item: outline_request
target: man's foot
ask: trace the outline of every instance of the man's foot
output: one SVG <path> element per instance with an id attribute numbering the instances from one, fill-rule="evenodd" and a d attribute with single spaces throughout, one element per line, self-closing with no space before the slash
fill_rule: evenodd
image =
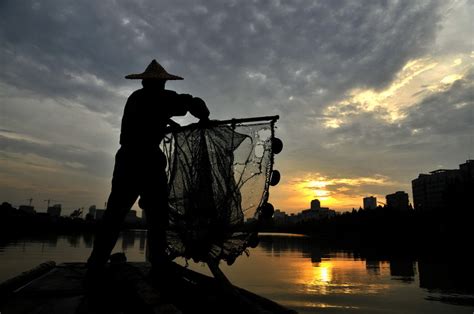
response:
<path id="1" fill-rule="evenodd" d="M 109 259 L 111 264 L 122 264 L 127 262 L 127 259 L 125 253 L 121 252 L 117 253 L 115 253 L 111 255 Z"/>
<path id="2" fill-rule="evenodd" d="M 108 272 L 105 266 L 100 267 L 88 267 L 83 279 L 83 287 L 86 291 L 86 293 L 93 293 L 102 291 L 106 288 L 109 283 L 109 277 Z"/>
<path id="3" fill-rule="evenodd" d="M 153 287 L 163 291 L 168 291 L 173 290 L 173 287 L 175 287 L 179 281 L 179 275 L 176 271 L 176 267 L 173 267 L 173 263 L 171 261 L 164 264 L 160 262 L 160 265 L 153 265 L 148 275 L 148 279 L 149 279 Z"/>

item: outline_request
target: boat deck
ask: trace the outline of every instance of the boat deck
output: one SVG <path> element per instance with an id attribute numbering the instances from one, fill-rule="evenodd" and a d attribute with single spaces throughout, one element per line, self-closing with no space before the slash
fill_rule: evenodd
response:
<path id="1" fill-rule="evenodd" d="M 6 314 L 75 313 L 79 314 L 92 313 L 165 313 L 173 314 L 182 313 L 297 313 L 270 300 L 235 286 L 229 287 L 211 277 L 193 271 L 176 264 L 172 272 L 173 280 L 165 284 L 152 282 L 147 275 L 150 269 L 150 264 L 138 262 L 125 262 L 108 265 L 107 269 L 104 275 L 106 279 L 97 284 L 85 289 L 83 283 L 86 268 L 84 263 L 64 263 L 57 265 L 53 262 L 47 262 L 0 285 L 0 314 Z"/>

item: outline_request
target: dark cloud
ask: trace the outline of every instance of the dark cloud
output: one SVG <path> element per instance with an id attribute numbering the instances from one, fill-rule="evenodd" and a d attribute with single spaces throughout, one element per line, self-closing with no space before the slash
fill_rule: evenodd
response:
<path id="1" fill-rule="evenodd" d="M 340 173 L 356 176 L 372 176 L 378 173 L 390 176 L 394 181 L 405 182 L 408 189 L 410 180 L 416 177 L 421 172 L 431 171 L 440 167 L 455 168 L 464 160 L 468 158 L 472 148 L 474 129 L 474 91 L 473 78 L 472 73 L 467 75 L 462 79 L 455 82 L 447 89 L 433 94 L 412 105 L 406 112 L 407 117 L 394 123 L 390 123 L 381 119 L 386 113 L 380 111 L 370 112 L 354 112 L 340 128 L 325 131 L 325 138 L 331 139 L 327 145 L 318 145 L 302 148 L 294 154 L 293 158 L 301 155 L 300 164 L 303 169 L 323 169 L 332 176 L 336 176 Z"/>
<path id="2" fill-rule="evenodd" d="M 457 81 L 447 90 L 427 97 L 408 111 L 408 117 L 404 123 L 407 128 L 418 131 L 418 136 L 427 138 L 438 135 L 442 135 L 457 136 L 467 134 L 474 134 L 474 74 L 474 70 L 470 70 L 472 71 L 464 78 Z"/>
<path id="3" fill-rule="evenodd" d="M 117 112 L 112 103 L 119 101 L 115 90 L 126 84 L 122 76 L 131 72 L 141 71 L 152 58 L 156 57 L 173 71 L 186 77 L 184 86 L 209 98 L 223 116 L 222 110 L 241 113 L 229 106 L 253 107 L 257 101 L 271 105 L 286 103 L 289 96 L 293 95 L 307 100 L 313 91 L 320 91 L 320 100 L 331 99 L 356 86 L 384 87 L 407 60 L 423 53 L 434 36 L 439 15 L 438 2 L 415 3 L 407 1 L 394 2 L 374 1 L 361 3 L 338 1 L 308 3 L 296 1 L 290 3 L 277 1 L 242 2 L 202 1 L 198 2 L 154 1 L 131 2 L 127 1 L 5 1 L 2 6 L 0 40 L 1 38 L 2 81 L 50 96 L 54 95 L 75 99 L 92 110 Z M 285 105 L 280 105 L 279 110 L 285 111 Z M 103 84 L 112 88 L 107 90 Z"/>
<path id="4" fill-rule="evenodd" d="M 392 175 L 398 180 L 406 180 L 421 167 L 415 160 L 421 154 L 429 154 L 444 145 L 453 152 L 443 160 L 454 160 L 464 141 L 447 143 L 451 138 L 467 136 L 472 129 L 472 94 L 467 81 L 457 82 L 447 91 L 430 96 L 409 109 L 408 118 L 398 124 L 390 124 L 380 120 L 383 111 L 360 113 L 357 106 L 345 106 L 342 113 L 350 117 L 348 123 L 335 130 L 324 129 L 323 124 L 327 117 L 322 113 L 326 107 L 343 98 L 354 88 L 382 89 L 392 82 L 395 76 L 408 61 L 432 52 L 449 4 L 443 1 L 286 1 L 158 1 L 147 0 L 23 1 L 3 0 L 0 5 L 0 99 L 2 103 L 0 127 L 46 140 L 48 144 L 1 137 L 0 151 L 35 154 L 57 161 L 67 167 L 84 166 L 88 173 L 103 176 L 110 176 L 114 146 L 104 143 L 118 141 L 105 129 L 118 127 L 126 97 L 140 83 L 124 80 L 125 74 L 141 72 L 154 57 L 171 72 L 184 77 L 185 81 L 169 83 L 172 89 L 200 96 L 208 102 L 214 118 L 280 114 L 278 134 L 285 141 L 285 149 L 276 161 L 288 172 L 324 170 L 326 175 L 338 177 L 362 177 L 379 173 Z M 452 18 L 445 30 L 446 34 L 456 33 L 456 21 Z M 450 52 L 461 41 L 452 39 Z M 95 120 L 83 121 L 94 114 Z M 461 103 L 470 97 L 469 105 Z M 58 105 L 68 108 L 60 112 Z"/>
<path id="5" fill-rule="evenodd" d="M 102 152 L 97 152 L 87 151 L 80 147 L 69 145 L 63 145 L 44 143 L 36 143 L 28 140 L 14 139 L 0 135 L 0 143 L 1 151 L 11 153 L 16 153 L 25 156 L 28 154 L 33 154 L 57 162 L 63 167 L 89 173 L 91 175 L 98 177 L 110 177 L 112 172 L 111 166 L 113 158 L 110 154 Z"/>
<path id="6" fill-rule="evenodd" d="M 453 83 L 448 89 L 434 93 L 409 107 L 405 111 L 406 117 L 394 122 L 387 122 L 380 118 L 389 115 L 382 109 L 369 112 L 362 112 L 352 111 L 348 122 L 339 127 L 327 133 L 339 144 L 357 146 L 362 150 L 375 146 L 396 148 L 394 150 L 412 149 L 416 146 L 424 150 L 429 142 L 434 145 L 442 144 L 437 136 L 459 136 L 474 133 L 473 118 L 474 96 L 473 71 L 465 77 Z"/>

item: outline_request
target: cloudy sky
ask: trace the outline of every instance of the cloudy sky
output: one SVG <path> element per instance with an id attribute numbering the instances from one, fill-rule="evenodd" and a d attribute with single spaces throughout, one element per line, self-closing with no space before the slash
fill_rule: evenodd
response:
<path id="1" fill-rule="evenodd" d="M 69 210 L 94 204 L 101 208 L 109 193 L 114 154 L 117 150 L 121 116 L 127 96 L 139 86 L 139 82 L 124 79 L 125 74 L 141 72 L 154 57 L 170 72 L 184 77 L 185 81 L 169 82 L 168 88 L 198 96 L 206 101 L 214 119 L 280 114 L 277 134 L 285 143 L 284 151 L 277 157 L 275 167 L 282 172 L 282 182 L 271 190 L 271 202 L 278 208 L 291 212 L 307 208 L 311 199 L 319 198 L 324 206 L 344 210 L 359 207 L 363 196 L 374 195 L 383 201 L 386 194 L 400 190 L 411 192 L 411 182 L 419 173 L 441 168 L 456 168 L 468 158 L 474 158 L 474 43 L 474 1 L 223 1 L 219 0 L 193 1 L 114 0 L 92 1 L 31 1 L 1 0 L 0 6 L 0 200 L 23 205 L 31 196 L 37 209 L 45 210 L 45 199 L 54 199 Z"/>

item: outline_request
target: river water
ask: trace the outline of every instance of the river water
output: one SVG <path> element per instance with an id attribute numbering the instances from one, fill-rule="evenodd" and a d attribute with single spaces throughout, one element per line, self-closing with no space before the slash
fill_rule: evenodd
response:
<path id="1" fill-rule="evenodd" d="M 233 283 L 241 287 L 276 301 L 301 313 L 474 313 L 474 284 L 472 266 L 472 260 L 456 259 L 456 252 L 450 252 L 450 258 L 415 258 L 398 254 L 396 257 L 380 257 L 375 254 L 363 254 L 348 250 L 321 249 L 316 240 L 296 235 L 261 234 L 258 248 L 251 249 L 249 257 L 243 255 L 230 267 L 224 264 L 221 268 Z M 13 240 L 0 239 L 0 282 L 5 280 L 48 260 L 59 262 L 85 261 L 90 253 L 93 237 L 87 233 L 78 235 L 53 235 L 17 238 Z M 124 232 L 113 251 L 125 252 L 129 261 L 145 261 L 146 232 L 138 230 Z M 189 263 L 192 269 L 208 274 L 208 269 L 204 265 Z"/>

